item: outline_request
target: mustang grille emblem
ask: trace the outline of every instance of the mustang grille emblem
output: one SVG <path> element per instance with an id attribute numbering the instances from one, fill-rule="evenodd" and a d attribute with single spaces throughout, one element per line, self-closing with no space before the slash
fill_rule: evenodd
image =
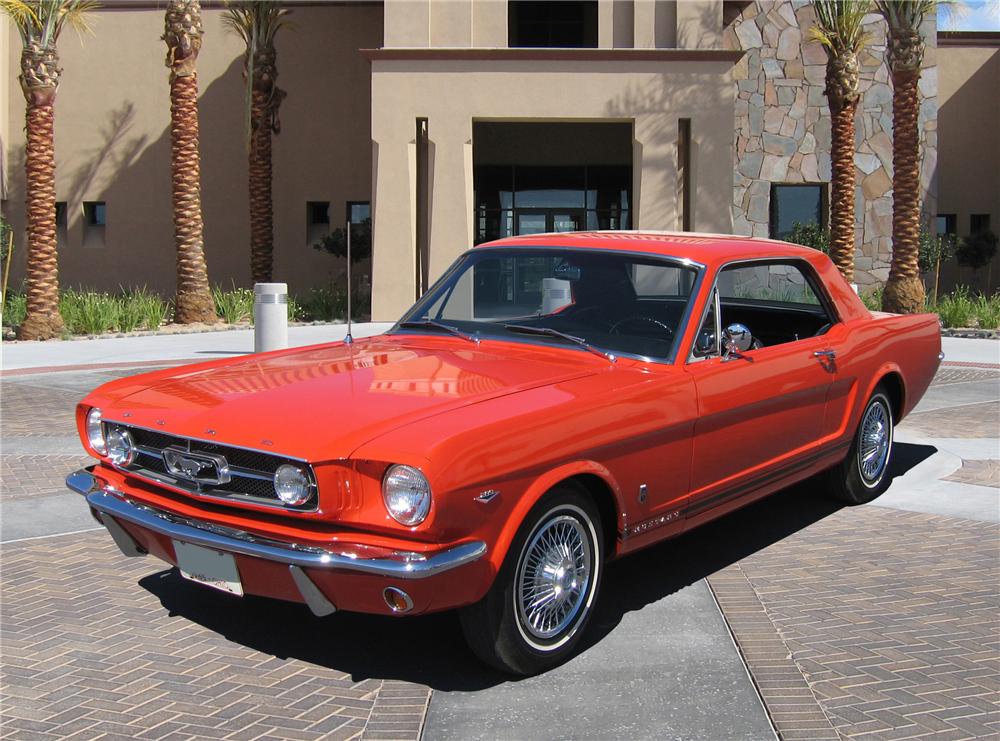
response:
<path id="1" fill-rule="evenodd" d="M 227 483 L 231 480 L 228 462 L 223 456 L 204 453 L 194 453 L 182 448 L 173 446 L 163 449 L 162 454 L 165 466 L 168 472 L 178 477 L 198 484 L 213 485 L 218 485 Z"/>

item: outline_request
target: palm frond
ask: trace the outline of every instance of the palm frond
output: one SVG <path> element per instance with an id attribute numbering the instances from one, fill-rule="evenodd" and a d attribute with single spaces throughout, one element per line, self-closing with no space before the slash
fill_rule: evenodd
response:
<path id="1" fill-rule="evenodd" d="M 50 45 L 56 43 L 65 24 L 69 23 L 79 34 L 92 32 L 89 22 L 90 14 L 101 4 L 96 0 L 0 0 L 0 10 L 8 15 L 19 31 L 23 42 Z"/>
<path id="2" fill-rule="evenodd" d="M 68 23 L 77 33 L 81 35 L 94 33 L 90 23 L 91 15 L 101 4 L 96 0 L 70 0 L 63 3 L 63 7 L 58 20 L 57 36 L 61 31 L 64 25 Z"/>
<path id="3" fill-rule="evenodd" d="M 278 31 L 288 25 L 287 17 L 290 11 L 274 0 L 227 0 L 222 20 L 225 27 L 240 37 L 246 46 L 244 65 L 246 85 L 245 106 L 245 117 L 247 144 L 249 149 L 252 127 L 252 99 L 254 87 L 255 57 L 259 52 L 273 48 L 274 40 Z"/>
<path id="4" fill-rule="evenodd" d="M 934 14 L 939 6 L 949 4 L 940 0 L 874 0 L 875 9 L 884 17 L 891 31 L 917 31 L 926 16 Z"/>
<path id="5" fill-rule="evenodd" d="M 817 22 L 810 30 L 809 36 L 835 53 L 859 53 L 867 40 L 867 36 L 864 30 L 864 20 L 872 7 L 869 0 L 815 0 L 814 5 Z"/>
<path id="6" fill-rule="evenodd" d="M 25 27 L 38 25 L 38 19 L 33 9 L 29 3 L 22 0 L 0 0 L 0 12 L 4 13 L 14 24 L 19 30 Z"/>

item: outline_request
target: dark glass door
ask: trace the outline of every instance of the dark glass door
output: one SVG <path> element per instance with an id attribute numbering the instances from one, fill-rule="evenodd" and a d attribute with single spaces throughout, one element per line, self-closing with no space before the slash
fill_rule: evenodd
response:
<path id="1" fill-rule="evenodd" d="M 554 209 L 532 208 L 530 209 L 516 209 L 515 230 L 515 235 L 526 235 L 542 233 L 579 231 L 585 228 L 585 209 L 572 209 L 558 208 Z"/>

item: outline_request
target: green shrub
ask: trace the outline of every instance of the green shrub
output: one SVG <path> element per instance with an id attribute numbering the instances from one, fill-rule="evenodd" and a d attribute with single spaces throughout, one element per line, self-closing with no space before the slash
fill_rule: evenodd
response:
<path id="1" fill-rule="evenodd" d="M 351 224 L 351 263 L 356 263 L 367 258 L 371 257 L 372 239 L 371 219 L 365 219 L 363 222 Z M 345 228 L 337 228 L 313 245 L 314 249 L 340 257 L 347 257 L 347 242 Z"/>
<path id="2" fill-rule="evenodd" d="M 287 314 L 289 322 L 303 321 L 303 310 L 299 303 L 298 298 L 292 295 L 288 295 L 287 300 Z"/>
<path id="3" fill-rule="evenodd" d="M 123 308 L 119 329 L 123 331 L 132 331 L 139 328 L 150 330 L 158 330 L 168 317 L 170 304 L 158 295 L 143 288 L 123 289 L 121 300 Z"/>
<path id="4" fill-rule="evenodd" d="M 106 293 L 68 289 L 60 296 L 60 312 L 66 325 L 67 330 L 74 334 L 98 334 L 118 329 L 121 320 L 122 306 L 120 298 Z"/>
<path id="5" fill-rule="evenodd" d="M 118 315 L 116 325 L 117 330 L 123 332 L 132 332 L 143 325 L 144 316 L 141 303 L 136 299 L 134 291 L 130 291 L 121 296 L 117 297 L 118 311 Z"/>
<path id="6" fill-rule="evenodd" d="M 991 231 L 987 230 L 967 236 L 962 239 L 956 249 L 956 255 L 959 263 L 977 270 L 989 263 L 995 255 L 998 249 L 998 236 Z"/>
<path id="7" fill-rule="evenodd" d="M 985 329 L 995 329 L 1000 328 L 1000 295 L 995 294 L 989 297 L 983 296 L 979 296 L 975 305 L 975 314 L 980 328 Z"/>
<path id="8" fill-rule="evenodd" d="M 882 311 L 883 286 L 879 285 L 872 290 L 859 294 L 861 299 L 869 311 Z"/>
<path id="9" fill-rule="evenodd" d="M 826 254 L 830 254 L 830 232 L 821 228 L 818 224 L 814 223 L 803 224 L 795 222 L 785 241 L 813 248 Z"/>
<path id="10" fill-rule="evenodd" d="M 977 304 L 965 286 L 959 286 L 949 295 L 940 297 L 936 306 L 929 308 L 939 314 L 945 327 L 954 328 L 967 327 L 971 325 L 971 321 L 976 315 Z"/>
<path id="11" fill-rule="evenodd" d="M 226 291 L 217 285 L 212 288 L 212 293 L 217 313 L 228 323 L 233 324 L 245 321 L 251 321 L 253 317 L 254 301 L 254 294 L 251 289 L 236 287 L 234 283 L 232 290 Z"/>
<path id="12" fill-rule="evenodd" d="M 298 298 L 302 318 L 308 321 L 330 321 L 346 317 L 347 300 L 345 291 L 331 287 L 312 288 L 304 298 Z"/>
<path id="13" fill-rule="evenodd" d="M 2 310 L 3 318 L 2 322 L 4 326 L 17 327 L 24 321 L 26 314 L 26 295 L 11 292 L 6 295 Z"/>

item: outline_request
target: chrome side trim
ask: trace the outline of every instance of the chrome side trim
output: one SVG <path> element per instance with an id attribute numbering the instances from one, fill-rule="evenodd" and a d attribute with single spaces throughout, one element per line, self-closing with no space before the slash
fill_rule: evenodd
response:
<path id="1" fill-rule="evenodd" d="M 293 564 L 289 566 L 289 571 L 294 582 L 304 600 L 314 615 L 321 617 L 331 614 L 336 611 L 336 607 L 332 604 L 300 567 Z"/>
<path id="2" fill-rule="evenodd" d="M 103 515 L 128 522 L 177 540 L 222 551 L 255 557 L 304 568 L 341 570 L 402 579 L 420 579 L 441 573 L 480 559 L 488 550 L 483 541 L 467 542 L 430 555 L 411 551 L 396 551 L 390 557 L 365 555 L 366 545 L 345 543 L 342 550 L 334 551 L 315 546 L 278 541 L 240 530 L 180 516 L 142 504 L 83 469 L 69 475 L 66 480 L 67 487 L 85 497 L 90 507 Z"/>

